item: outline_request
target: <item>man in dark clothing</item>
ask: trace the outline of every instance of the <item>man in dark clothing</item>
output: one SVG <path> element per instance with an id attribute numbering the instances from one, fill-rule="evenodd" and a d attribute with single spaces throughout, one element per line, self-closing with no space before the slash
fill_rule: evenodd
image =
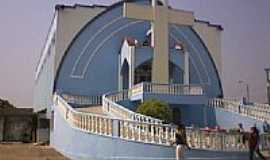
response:
<path id="1" fill-rule="evenodd" d="M 259 132 L 257 128 L 255 127 L 251 127 L 251 132 L 249 136 L 248 142 L 250 143 L 248 143 L 249 147 L 249 159 L 252 160 L 253 160 L 254 156 L 254 152 L 256 152 L 259 157 L 263 160 L 267 160 L 266 159 L 261 153 L 259 147 Z"/>
<path id="2" fill-rule="evenodd" d="M 186 133 L 185 126 L 181 124 L 178 124 L 176 129 L 175 138 L 175 142 L 173 142 L 177 145 L 176 148 L 176 160 L 181 160 L 185 158 L 183 156 L 184 152 L 184 147 L 187 147 L 185 148 L 190 149 L 187 143 L 186 137 Z"/>

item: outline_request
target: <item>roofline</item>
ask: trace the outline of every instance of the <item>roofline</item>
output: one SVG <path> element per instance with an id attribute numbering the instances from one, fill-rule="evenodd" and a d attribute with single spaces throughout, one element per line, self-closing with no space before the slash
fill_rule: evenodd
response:
<path id="1" fill-rule="evenodd" d="M 75 3 L 77 4 L 72 5 L 68 5 L 60 4 L 55 5 L 55 10 L 58 10 L 68 8 L 73 9 L 78 7 L 91 8 L 106 8 L 110 6 L 100 5 L 98 5 L 94 4 L 93 5 L 79 4 Z"/>
<path id="2" fill-rule="evenodd" d="M 39 57 L 38 60 L 35 70 L 35 81 L 37 80 L 40 73 L 39 73 L 41 69 L 41 67 L 43 64 L 47 53 L 45 52 L 48 48 L 47 49 L 48 45 L 48 44 L 50 40 L 53 37 L 50 37 L 53 31 L 54 31 L 54 27 L 56 30 L 57 21 L 56 23 L 58 16 L 58 11 L 55 11 L 49 27 L 49 31 L 48 29 L 45 40 L 45 43 L 44 43 Z"/>
<path id="3" fill-rule="evenodd" d="M 225 29 L 221 26 L 223 25 L 213 24 L 208 21 L 201 20 L 195 19 L 195 22 L 207 24 L 208 26 L 217 28 L 218 30 L 222 31 Z"/>

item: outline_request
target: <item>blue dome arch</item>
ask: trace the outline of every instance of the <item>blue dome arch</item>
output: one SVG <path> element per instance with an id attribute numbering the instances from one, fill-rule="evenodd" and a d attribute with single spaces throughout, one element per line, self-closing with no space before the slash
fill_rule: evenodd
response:
<path id="1" fill-rule="evenodd" d="M 82 30 L 78 33 L 69 46 L 59 66 L 55 80 L 55 84 L 54 89 L 60 92 L 70 93 L 82 95 L 100 95 L 109 91 L 114 91 L 118 89 L 118 57 L 123 39 L 128 36 L 133 37 L 142 42 L 146 35 L 145 34 L 150 27 L 150 23 L 146 21 L 135 20 L 124 18 L 122 16 L 123 1 L 109 7 L 84 26 Z M 185 42 L 191 55 L 191 82 L 195 83 L 199 83 L 207 86 L 207 95 L 210 97 L 222 96 L 223 94 L 219 76 L 216 67 L 208 50 L 200 38 L 191 27 L 185 27 L 170 25 L 170 35 L 174 35 L 176 37 L 175 42 L 177 40 Z M 143 0 L 139 0 L 135 2 L 148 4 L 150 2 Z"/>

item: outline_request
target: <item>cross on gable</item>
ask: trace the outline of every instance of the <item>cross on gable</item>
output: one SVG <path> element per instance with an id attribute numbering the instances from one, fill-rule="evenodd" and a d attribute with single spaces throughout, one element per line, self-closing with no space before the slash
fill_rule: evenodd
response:
<path id="1" fill-rule="evenodd" d="M 152 45 L 154 48 L 153 62 L 152 71 L 152 82 L 157 83 L 169 83 L 169 38 L 168 33 L 169 35 L 168 26 L 169 23 L 178 25 L 191 26 L 194 24 L 194 17 L 193 12 L 172 9 L 168 7 L 167 0 L 162 0 L 163 5 L 158 5 L 158 0 L 152 0 L 152 6 L 140 5 L 133 3 L 124 2 L 123 16 L 127 18 L 131 18 L 135 19 L 151 21 L 152 36 L 151 40 Z"/>
<path id="2" fill-rule="evenodd" d="M 142 20 L 146 20 L 155 22 L 156 18 L 159 18 L 155 16 L 156 13 L 161 10 L 163 11 L 163 14 L 166 14 L 168 18 L 168 23 L 176 24 L 179 25 L 192 26 L 194 23 L 194 17 L 193 12 L 180 10 L 172 9 L 168 7 L 168 4 L 166 0 L 162 0 L 163 4 L 162 6 L 158 5 L 157 0 L 152 0 L 152 6 L 140 5 L 133 3 L 125 2 L 124 5 L 124 12 L 123 10 L 124 17 Z"/>

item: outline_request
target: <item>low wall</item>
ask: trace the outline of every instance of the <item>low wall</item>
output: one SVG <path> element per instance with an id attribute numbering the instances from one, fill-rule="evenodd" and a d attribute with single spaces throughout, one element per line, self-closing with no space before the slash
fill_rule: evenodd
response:
<path id="1" fill-rule="evenodd" d="M 241 123 L 242 123 L 244 128 L 246 131 L 250 131 L 250 127 L 254 126 L 255 123 L 256 125 L 261 132 L 262 130 L 263 121 L 259 121 L 255 119 L 248 117 L 236 113 L 230 112 L 228 112 L 224 110 L 219 108 L 215 108 L 215 111 L 217 124 L 223 128 L 227 129 L 234 128 L 238 127 L 238 124 Z"/>
<path id="2" fill-rule="evenodd" d="M 167 160 L 175 158 L 175 147 L 169 147 L 157 145 L 148 144 L 144 143 L 140 143 L 124 140 L 117 138 L 108 137 L 104 136 L 96 135 L 80 131 L 80 130 L 73 128 L 63 119 L 58 111 L 57 107 L 55 107 L 54 124 L 54 129 L 52 133 L 51 139 L 51 145 L 57 150 L 72 159 L 77 160 L 89 159 L 94 160 L 104 160 L 115 159 L 127 160 L 138 159 L 142 160 L 151 159 Z"/>

